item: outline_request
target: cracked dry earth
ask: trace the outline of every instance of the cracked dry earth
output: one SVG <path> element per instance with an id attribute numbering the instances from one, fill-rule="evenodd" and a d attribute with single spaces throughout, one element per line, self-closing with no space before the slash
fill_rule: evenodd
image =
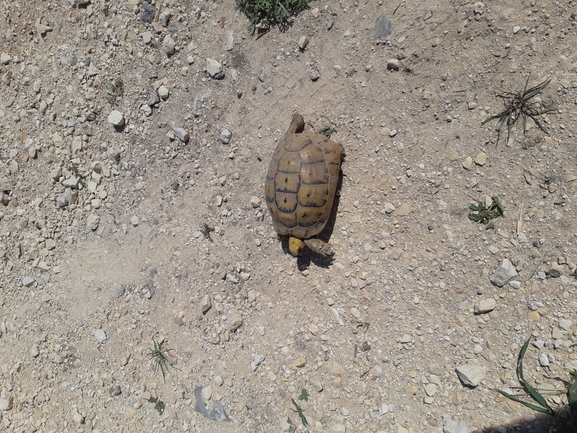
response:
<path id="1" fill-rule="evenodd" d="M 574 273 L 577 261 L 576 187 L 577 2 L 548 0 L 460 1 L 316 1 L 295 17 L 286 33 L 274 27 L 257 39 L 232 0 L 163 1 L 3 1 L 0 6 L 0 397 L 0 430 L 8 432 L 395 432 L 548 432 L 548 420 L 496 393 L 494 389 L 515 390 L 517 354 L 528 337 L 534 337 L 525 359 L 525 377 L 538 388 L 559 391 L 577 365 L 577 291 Z M 264 181 L 270 158 L 296 110 L 304 115 L 309 130 L 335 129 L 332 139 L 343 144 L 346 154 L 330 244 L 334 252 L 332 260 L 319 261 L 309 254 L 297 260 L 285 252 L 274 231 L 264 200 Z M 526 135 L 515 125 L 510 140 L 496 140 L 495 122 L 481 122 L 504 108 L 498 91 L 520 91 L 529 77 L 529 85 L 552 80 L 536 101 L 554 110 L 541 117 L 545 132 L 529 121 Z M 469 206 L 497 196 L 506 211 L 488 227 L 468 220 Z M 166 352 L 165 379 L 150 354 L 155 342 Z M 392 34 L 377 39 L 374 25 L 380 16 L 390 19 Z M 551 404 L 563 405 L 563 395 L 548 394 Z M 502 263 L 508 266 L 498 282 L 494 274 Z"/>

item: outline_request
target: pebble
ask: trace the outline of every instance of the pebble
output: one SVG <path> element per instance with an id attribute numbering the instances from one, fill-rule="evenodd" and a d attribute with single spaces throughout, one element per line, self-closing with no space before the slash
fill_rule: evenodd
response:
<path id="1" fill-rule="evenodd" d="M 481 152 L 477 154 L 475 158 L 475 163 L 480 166 L 484 166 L 485 165 L 487 161 L 487 157 L 486 153 L 482 152 Z"/>
<path id="2" fill-rule="evenodd" d="M 443 433 L 472 433 L 471 429 L 469 428 L 465 422 L 461 421 L 455 421 L 450 419 L 445 422 L 443 429 Z"/>
<path id="3" fill-rule="evenodd" d="M 394 212 L 395 210 L 395 206 L 391 203 L 386 202 L 384 206 L 384 210 L 386 214 L 390 214 Z"/>
<path id="4" fill-rule="evenodd" d="M 566 331 L 569 331 L 571 328 L 573 322 L 571 320 L 565 319 L 560 319 L 558 323 L 558 326 L 562 329 Z"/>
<path id="5" fill-rule="evenodd" d="M 111 124 L 118 127 L 123 126 L 125 123 L 125 119 L 123 113 L 117 110 L 113 110 L 108 116 L 107 121 Z"/>
<path id="6" fill-rule="evenodd" d="M 107 336 L 104 330 L 100 329 L 94 329 L 92 332 L 95 339 L 100 343 L 102 343 L 107 340 Z"/>
<path id="7" fill-rule="evenodd" d="M 8 54 L 4 52 L 3 51 L 0 55 L 0 64 L 5 65 L 9 64 L 12 60 L 12 57 Z"/>
<path id="8" fill-rule="evenodd" d="M 392 23 L 387 18 L 383 17 L 379 17 L 376 21 L 375 26 L 375 36 L 377 39 L 381 39 L 391 34 L 392 30 Z"/>
<path id="9" fill-rule="evenodd" d="M 282 433 L 293 433 L 296 431 L 296 427 L 292 422 L 289 417 L 284 416 L 280 419 L 278 424 L 279 432 Z"/>
<path id="10" fill-rule="evenodd" d="M 201 312 L 202 314 L 206 314 L 207 311 L 210 310 L 211 306 L 211 300 L 209 295 L 207 294 L 205 295 L 204 295 L 200 305 L 201 307 Z"/>
<path id="11" fill-rule="evenodd" d="M 30 287 L 35 281 L 35 279 L 27 276 L 22 278 L 22 283 L 24 287 Z"/>
<path id="12" fill-rule="evenodd" d="M 10 398 L 0 398 L 0 411 L 7 411 L 12 409 L 12 399 Z"/>
<path id="13" fill-rule="evenodd" d="M 135 215 L 133 215 L 130 220 L 131 225 L 134 227 L 138 226 L 139 222 L 139 220 L 137 216 Z"/>
<path id="14" fill-rule="evenodd" d="M 386 66 L 387 70 L 398 71 L 400 70 L 400 61 L 397 59 L 394 58 L 392 59 L 387 60 L 387 64 Z"/>
<path id="15" fill-rule="evenodd" d="M 541 366 L 549 366 L 550 363 L 547 354 L 543 353 L 540 353 L 539 356 L 539 362 Z"/>
<path id="16" fill-rule="evenodd" d="M 90 214 L 92 215 L 89 215 L 86 221 L 86 226 L 88 230 L 94 231 L 98 228 L 100 220 L 100 216 L 95 214 Z"/>
<path id="17" fill-rule="evenodd" d="M 519 26 L 514 26 L 513 29 L 513 33 L 516 34 L 520 31 L 521 27 Z"/>
<path id="18" fill-rule="evenodd" d="M 174 127 L 172 128 L 177 138 L 181 141 L 185 143 L 187 143 L 189 140 L 189 134 L 182 128 L 178 127 Z"/>
<path id="19" fill-rule="evenodd" d="M 521 285 L 521 282 L 516 280 L 513 280 L 509 282 L 509 286 L 513 288 L 514 289 L 520 289 Z"/>
<path id="20" fill-rule="evenodd" d="M 436 384 L 432 383 L 426 383 L 428 384 L 424 384 L 424 389 L 427 396 L 431 397 L 435 395 L 438 389 L 438 387 Z"/>
<path id="21" fill-rule="evenodd" d="M 221 142 L 224 144 L 229 144 L 231 139 L 232 135 L 231 131 L 227 129 L 223 129 L 221 132 L 220 137 L 219 137 Z"/>
<path id="22" fill-rule="evenodd" d="M 309 42 L 309 41 L 308 37 L 304 36 L 301 36 L 298 41 L 298 46 L 301 51 L 304 51 L 307 46 Z"/>
<path id="23" fill-rule="evenodd" d="M 467 364 L 456 367 L 456 372 L 458 377 L 463 384 L 467 386 L 474 387 L 478 386 L 483 379 L 484 379 L 486 375 L 487 367 L 481 365 L 475 364 Z"/>
<path id="24" fill-rule="evenodd" d="M 471 157 L 469 156 L 470 157 L 466 157 L 462 164 L 463 168 L 464 168 L 467 170 L 471 170 L 473 163 L 473 161 Z"/>
<path id="25" fill-rule="evenodd" d="M 260 364 L 265 360 L 265 357 L 261 355 L 255 354 L 254 355 L 253 361 L 250 365 L 250 367 L 251 371 L 255 372 Z"/>
<path id="26" fill-rule="evenodd" d="M 148 31 L 146 31 L 142 33 L 141 36 L 144 43 L 144 44 L 148 44 L 151 42 L 152 38 L 152 33 Z"/>
<path id="27" fill-rule="evenodd" d="M 176 44 L 174 40 L 170 34 L 167 34 L 164 38 L 162 43 L 162 47 L 164 51 L 169 57 L 173 55 L 175 53 L 176 49 Z"/>
<path id="28" fill-rule="evenodd" d="M 401 205 L 396 213 L 399 216 L 408 216 L 410 213 L 412 209 L 410 204 L 405 202 Z"/>
<path id="29" fill-rule="evenodd" d="M 295 365 L 297 368 L 301 368 L 305 366 L 307 362 L 308 361 L 304 358 L 300 357 L 295 360 Z"/>
<path id="30" fill-rule="evenodd" d="M 219 375 L 216 375 L 213 380 L 216 385 L 218 386 L 222 386 L 224 382 L 223 378 Z"/>
<path id="31" fill-rule="evenodd" d="M 114 298 L 119 298 L 124 294 L 125 290 L 123 286 L 119 285 L 116 285 L 111 292 L 111 297 Z"/>
<path id="32" fill-rule="evenodd" d="M 308 71 L 309 78 L 314 82 L 318 80 L 320 77 L 320 73 L 317 68 L 310 68 Z"/>
<path id="33" fill-rule="evenodd" d="M 169 95 L 169 90 L 165 85 L 161 85 L 158 89 L 157 91 L 158 95 L 163 101 L 168 99 Z"/>
<path id="34" fill-rule="evenodd" d="M 346 433 L 346 426 L 342 424 L 338 423 L 334 423 L 336 424 L 332 424 L 329 428 L 329 432 L 332 433 Z"/>
<path id="35" fill-rule="evenodd" d="M 251 206 L 254 208 L 259 208 L 261 205 L 261 200 L 259 197 L 255 196 L 251 196 L 250 201 Z"/>
<path id="36" fill-rule="evenodd" d="M 149 97 L 147 101 L 147 105 L 150 107 L 152 107 L 160 103 L 160 96 L 158 92 L 156 90 L 152 90 L 149 95 Z"/>
<path id="37" fill-rule="evenodd" d="M 475 15 L 482 15 L 484 12 L 485 5 L 481 2 L 476 2 L 473 6 L 473 11 Z"/>
<path id="38" fill-rule="evenodd" d="M 502 287 L 518 275 L 516 269 L 508 259 L 503 259 L 501 265 L 497 268 L 495 272 L 490 279 L 491 283 L 498 287 Z"/>
<path id="39" fill-rule="evenodd" d="M 214 79 L 220 79 L 224 78 L 224 74 L 222 65 L 216 60 L 215 60 L 211 58 L 206 58 L 206 70 L 210 77 Z"/>
<path id="40" fill-rule="evenodd" d="M 475 304 L 474 309 L 475 314 L 484 314 L 493 311 L 496 306 L 496 302 L 495 299 L 491 298 L 481 300 L 478 304 Z"/>

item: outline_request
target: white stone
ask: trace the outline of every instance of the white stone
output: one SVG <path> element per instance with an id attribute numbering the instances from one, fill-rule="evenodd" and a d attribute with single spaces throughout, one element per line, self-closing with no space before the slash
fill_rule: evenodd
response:
<path id="1" fill-rule="evenodd" d="M 486 375 L 487 367 L 481 365 L 475 364 L 467 364 L 456 367 L 456 372 L 461 382 L 466 386 L 475 387 L 479 385 Z"/>
<path id="2" fill-rule="evenodd" d="M 512 264 L 508 259 L 504 259 L 493 275 L 490 280 L 495 286 L 502 287 L 518 275 L 518 274 L 515 268 Z"/>
<path id="3" fill-rule="evenodd" d="M 475 304 L 474 308 L 475 314 L 484 314 L 490 312 L 496 307 L 496 303 L 495 299 L 491 298 L 481 300 L 478 304 Z"/>
<path id="4" fill-rule="evenodd" d="M 209 75 L 211 78 L 220 79 L 224 77 L 223 68 L 221 64 L 216 60 L 207 57 L 206 62 L 206 70 Z"/>
<path id="5" fill-rule="evenodd" d="M 123 126 L 125 123 L 124 114 L 117 110 L 113 110 L 108 116 L 108 119 L 107 117 L 109 123 L 115 126 Z"/>
<path id="6" fill-rule="evenodd" d="M 107 338 L 107 336 L 104 330 L 100 329 L 94 329 L 92 332 L 97 341 L 100 343 L 104 342 Z"/>

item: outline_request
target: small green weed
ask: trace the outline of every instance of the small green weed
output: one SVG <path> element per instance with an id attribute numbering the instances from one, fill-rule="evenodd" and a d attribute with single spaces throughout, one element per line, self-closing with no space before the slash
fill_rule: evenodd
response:
<path id="1" fill-rule="evenodd" d="M 288 20 L 291 16 L 300 12 L 307 7 L 309 0 L 236 0 L 237 7 L 249 20 L 251 24 L 251 29 L 254 33 L 256 26 L 262 23 L 267 23 L 270 25 L 278 25 L 281 31 L 285 31 L 290 25 Z"/>
<path id="2" fill-rule="evenodd" d="M 148 354 L 149 358 L 155 362 L 155 370 L 160 369 L 163 376 L 163 380 L 165 380 L 165 376 L 168 369 L 170 367 L 177 369 L 172 363 L 166 354 L 171 351 L 162 347 L 164 342 L 158 342 L 153 338 L 154 347 L 150 350 Z"/>
<path id="3" fill-rule="evenodd" d="M 496 96 L 504 100 L 505 109 L 499 113 L 489 117 L 482 122 L 483 125 L 493 120 L 497 120 L 497 130 L 498 128 L 497 145 L 504 125 L 507 127 L 507 144 L 509 141 L 512 128 L 519 118 L 522 118 L 523 124 L 523 135 L 527 130 L 527 117 L 531 118 L 542 131 L 548 132 L 537 117 L 555 110 L 544 108 L 540 103 L 531 100 L 543 92 L 542 91 L 550 84 L 550 79 L 544 81 L 533 87 L 527 89 L 529 76 L 522 91 L 516 93 L 504 91 Z"/>
<path id="4" fill-rule="evenodd" d="M 320 131 L 320 133 L 328 138 L 330 138 L 332 134 L 336 132 L 336 129 L 328 127 Z"/>
<path id="5" fill-rule="evenodd" d="M 469 219 L 474 222 L 479 222 L 482 224 L 489 224 L 489 221 L 498 217 L 503 216 L 505 208 L 500 202 L 498 197 L 492 197 L 492 202 L 488 209 L 484 203 L 480 202 L 476 205 L 470 205 L 469 209 L 475 212 L 468 215 Z"/>
<path id="6" fill-rule="evenodd" d="M 157 398 L 151 397 L 150 397 L 148 401 L 151 403 L 155 403 L 155 408 L 160 416 L 161 415 L 162 415 L 165 409 L 165 403 L 161 400 Z"/>
<path id="7" fill-rule="evenodd" d="M 303 401 L 308 401 L 309 395 L 307 391 L 303 388 L 299 397 L 298 396 L 298 400 Z"/>
<path id="8" fill-rule="evenodd" d="M 211 242 L 213 242 L 213 240 L 211 236 L 211 233 L 215 231 L 215 229 L 211 227 L 209 227 L 207 223 L 203 223 L 200 230 L 204 237 Z"/>
<path id="9" fill-rule="evenodd" d="M 553 409 L 539 391 L 527 382 L 524 377 L 523 366 L 523 360 L 532 337 L 529 337 L 524 344 L 518 356 L 516 374 L 519 382 L 526 395 L 530 397 L 532 402 L 522 398 L 520 395 L 513 395 L 501 390 L 495 390 L 502 395 L 527 407 L 535 411 L 547 414 L 553 417 L 553 425 L 559 429 L 555 430 L 560 433 L 574 433 L 577 429 L 577 374 L 571 372 L 569 382 L 564 381 L 566 388 L 566 393 L 569 407 L 563 406 Z"/>
<path id="10" fill-rule="evenodd" d="M 296 402 L 295 400 L 291 398 L 291 400 L 293 404 L 295 407 L 296 408 L 292 410 L 298 414 L 303 425 L 303 426 L 307 427 L 309 425 L 307 420 L 303 413 L 302 409 L 301 408 Z"/>
<path id="11" fill-rule="evenodd" d="M 116 80 L 110 85 L 108 95 L 106 101 L 112 106 L 116 106 L 118 99 L 122 97 L 124 93 L 124 86 L 123 82 L 121 78 L 116 78 Z"/>

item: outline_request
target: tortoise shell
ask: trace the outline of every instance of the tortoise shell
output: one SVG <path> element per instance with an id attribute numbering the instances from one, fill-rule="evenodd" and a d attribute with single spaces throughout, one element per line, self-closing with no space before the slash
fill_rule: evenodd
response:
<path id="1" fill-rule="evenodd" d="M 274 228 L 279 235 L 290 236 L 300 239 L 307 239 L 320 233 L 324 228 L 330 215 L 338 182 L 343 151 L 343 145 L 333 142 L 324 135 L 301 131 L 305 125 L 301 115 L 295 115 L 287 133 L 280 141 L 273 155 L 266 178 L 265 189 L 266 202 L 272 218 Z"/>

